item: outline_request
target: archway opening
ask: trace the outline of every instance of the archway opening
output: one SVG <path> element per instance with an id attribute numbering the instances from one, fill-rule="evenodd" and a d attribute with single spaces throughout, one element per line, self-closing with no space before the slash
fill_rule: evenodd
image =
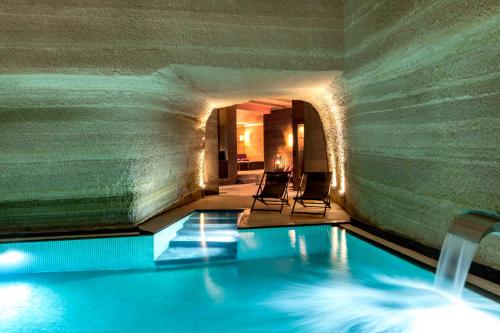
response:
<path id="1" fill-rule="evenodd" d="M 299 100 L 273 98 L 253 99 L 242 103 L 215 109 L 208 118 L 206 126 L 204 164 L 204 185 L 206 194 L 223 194 L 250 195 L 255 194 L 256 187 L 260 182 L 264 172 L 269 171 L 287 171 L 291 173 L 291 189 L 297 191 L 300 185 L 301 177 L 305 172 L 330 172 L 325 134 L 320 116 L 317 111 L 310 103 Z"/>

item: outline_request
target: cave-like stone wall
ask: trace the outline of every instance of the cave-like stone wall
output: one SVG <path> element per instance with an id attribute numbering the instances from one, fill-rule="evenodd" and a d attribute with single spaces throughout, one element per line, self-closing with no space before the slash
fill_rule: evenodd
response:
<path id="1" fill-rule="evenodd" d="M 341 69 L 343 56 L 343 9 L 341 1 L 315 1 L 314 6 L 307 0 L 271 1 L 248 0 L 194 1 L 106 0 L 0 0 L 0 232 L 60 228 L 64 229 L 132 225 L 185 200 L 192 200 L 199 193 L 205 116 L 210 107 L 207 97 L 208 92 L 221 97 L 250 77 L 257 90 L 267 83 L 259 81 L 260 74 L 226 70 L 222 68 L 250 68 L 256 71 Z M 284 81 L 273 74 L 264 79 L 269 82 Z M 221 70 L 191 66 L 220 66 Z"/>
<path id="2" fill-rule="evenodd" d="M 453 217 L 464 209 L 477 208 L 500 212 L 500 74 L 498 64 L 500 53 L 500 2 L 491 0 L 462 1 L 432 0 L 419 1 L 379 0 L 346 0 L 345 4 L 346 54 L 345 77 L 348 96 L 346 119 L 346 148 L 347 206 L 350 212 L 381 228 L 399 233 L 436 248 L 440 247 L 447 228 Z M 484 239 L 477 260 L 500 269 L 500 242 L 493 237 Z"/>
<path id="3" fill-rule="evenodd" d="M 123 225 L 140 220 L 198 189 L 196 160 L 185 155 L 199 150 L 203 133 L 198 128 L 199 122 L 196 117 L 167 111 L 174 106 L 165 96 L 165 86 L 162 81 L 146 77 L 93 77 L 77 75 L 7 75 L 0 78 L 0 147 L 1 151 L 0 166 L 0 225 L 2 230 L 17 230 L 74 226 Z M 202 107 L 193 103 L 194 108 Z"/>
<path id="4" fill-rule="evenodd" d="M 323 70 L 340 69 L 343 58 L 343 8 L 341 0 L 283 0 L 277 1 L 255 0 L 165 0 L 158 1 L 142 0 L 55 0 L 34 1 L 27 0 L 0 0 L 0 33 L 2 45 L 0 49 L 0 72 L 77 72 L 86 71 L 94 73 L 152 73 L 172 63 L 239 68 L 262 68 L 308 70 Z"/>

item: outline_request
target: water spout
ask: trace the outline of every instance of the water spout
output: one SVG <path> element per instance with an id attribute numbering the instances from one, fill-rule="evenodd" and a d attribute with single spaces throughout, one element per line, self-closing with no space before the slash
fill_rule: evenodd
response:
<path id="1" fill-rule="evenodd" d="M 500 232 L 500 218 L 480 211 L 472 211 L 455 218 L 451 225 L 445 238 L 438 264 L 435 281 L 436 287 L 446 290 L 456 295 L 460 295 L 464 287 L 467 275 L 474 256 L 481 240 L 488 234 Z"/>
<path id="2" fill-rule="evenodd" d="M 482 239 L 489 234 L 494 233 L 500 233 L 500 219 L 499 217 L 478 211 L 473 211 L 456 217 L 449 228 L 448 233 L 453 234 L 460 237 L 479 244 Z"/>

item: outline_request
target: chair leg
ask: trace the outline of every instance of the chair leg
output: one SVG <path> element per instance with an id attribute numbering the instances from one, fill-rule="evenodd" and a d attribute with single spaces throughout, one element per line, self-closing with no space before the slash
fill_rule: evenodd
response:
<path id="1" fill-rule="evenodd" d="M 330 201 L 328 198 L 327 201 L 324 202 L 325 206 L 323 215 L 324 217 L 326 216 L 326 212 L 327 208 L 331 209 L 331 206 Z"/>
<path id="2" fill-rule="evenodd" d="M 284 200 L 281 201 L 280 215 L 282 212 L 284 204 Z"/>
<path id="3" fill-rule="evenodd" d="M 254 199 L 251 209 L 251 213 L 253 211 L 257 198 L 254 198 Z"/>
<path id="4" fill-rule="evenodd" d="M 291 215 L 293 215 L 295 207 L 297 200 L 294 200 L 294 203 L 292 207 Z"/>

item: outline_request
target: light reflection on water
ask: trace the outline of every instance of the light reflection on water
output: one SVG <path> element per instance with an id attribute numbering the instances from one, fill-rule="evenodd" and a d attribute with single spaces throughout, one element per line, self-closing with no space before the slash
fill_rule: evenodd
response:
<path id="1" fill-rule="evenodd" d="M 331 263 L 336 265 L 337 269 L 341 271 L 348 271 L 347 252 L 347 248 L 346 233 L 345 229 L 338 229 L 337 227 L 333 227 L 330 237 L 331 237 L 331 242 L 330 255 Z"/>
<path id="2" fill-rule="evenodd" d="M 295 324 L 309 332 L 367 332 L 371 333 L 402 332 L 418 333 L 435 332 L 473 333 L 500 332 L 500 322 L 497 318 L 500 314 L 500 305 L 486 301 L 478 295 L 475 301 L 473 296 L 466 301 L 438 291 L 429 283 L 414 281 L 403 278 L 399 279 L 386 276 L 373 276 L 364 281 L 346 280 L 338 276 L 330 281 L 310 281 L 306 284 L 296 284 L 278 292 L 267 302 L 267 306 L 293 317 Z"/>
<path id="3" fill-rule="evenodd" d="M 0 283 L 0 332 L 21 331 L 35 331 L 39 325 L 46 324 L 52 324 L 58 321 L 60 313 L 60 305 L 57 297 L 51 290 L 39 285 L 31 283 L 14 282 L 12 283 Z M 29 318 L 29 323 L 26 323 L 25 318 Z"/>

